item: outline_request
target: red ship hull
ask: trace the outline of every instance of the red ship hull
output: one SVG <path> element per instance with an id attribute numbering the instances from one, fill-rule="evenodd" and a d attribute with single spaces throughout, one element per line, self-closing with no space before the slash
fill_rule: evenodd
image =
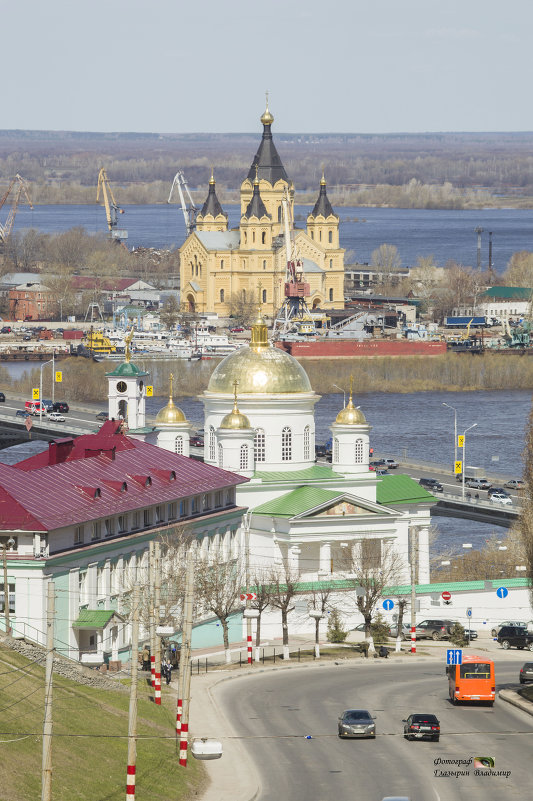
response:
<path id="1" fill-rule="evenodd" d="M 291 341 L 278 341 L 274 344 L 296 358 L 313 358 L 330 357 L 341 358 L 395 356 L 433 356 L 445 354 L 447 350 L 445 342 L 417 340 L 406 340 L 371 339 L 360 341 L 345 339 L 315 339 Z"/>

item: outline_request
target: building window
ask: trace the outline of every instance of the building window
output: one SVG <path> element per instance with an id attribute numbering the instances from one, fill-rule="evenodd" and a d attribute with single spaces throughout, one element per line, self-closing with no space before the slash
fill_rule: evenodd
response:
<path id="1" fill-rule="evenodd" d="M 328 234 L 328 241 L 331 245 L 333 238 L 333 234 L 331 230 L 330 230 Z"/>
<path id="2" fill-rule="evenodd" d="M 210 507 L 210 497 L 207 493 L 202 496 L 202 510 L 208 510 Z"/>
<path id="3" fill-rule="evenodd" d="M 192 514 L 197 514 L 199 511 L 199 498 L 200 497 L 196 496 L 192 498 L 191 511 Z"/>
<path id="4" fill-rule="evenodd" d="M 218 448 L 218 466 L 219 468 L 223 468 L 223 447 L 221 443 L 219 443 Z"/>
<path id="5" fill-rule="evenodd" d="M 240 470 L 248 470 L 248 446 L 244 444 L 240 446 Z"/>
<path id="6" fill-rule="evenodd" d="M 252 231 L 252 242 L 255 243 L 255 231 Z"/>
<path id="7" fill-rule="evenodd" d="M 265 244 L 266 242 L 266 233 L 264 230 L 262 233 L 262 244 Z"/>
<path id="8" fill-rule="evenodd" d="M 330 270 L 333 266 L 333 259 L 330 259 L 329 262 L 329 264 Z"/>
<path id="9" fill-rule="evenodd" d="M 245 231 L 243 232 L 244 240 L 244 244 L 247 244 L 247 232 Z"/>
<path id="10" fill-rule="evenodd" d="M 92 528 L 91 539 L 93 540 L 97 540 L 101 538 L 101 522 L 99 521 L 94 521 L 92 524 Z"/>
<path id="11" fill-rule="evenodd" d="M 232 505 L 234 502 L 234 490 L 235 489 L 231 488 L 226 491 L 226 506 Z"/>
<path id="12" fill-rule="evenodd" d="M 179 510 L 179 514 L 180 518 L 187 516 L 188 512 L 188 501 L 186 500 L 182 500 L 181 502 L 180 500 Z"/>
<path id="13" fill-rule="evenodd" d="M 155 514 L 156 524 L 163 522 L 164 518 L 163 507 L 162 505 L 158 505 L 155 509 Z"/>
<path id="14" fill-rule="evenodd" d="M 8 582 L 9 609 L 9 612 L 15 614 L 15 583 Z M 5 614 L 5 586 L 2 581 L 0 584 L 0 613 Z"/>
<path id="15" fill-rule="evenodd" d="M 220 289 L 220 302 L 223 303 L 224 301 L 224 289 Z"/>
<path id="16" fill-rule="evenodd" d="M 222 491 L 218 490 L 215 494 L 215 508 L 218 508 L 222 506 Z"/>
<path id="17" fill-rule="evenodd" d="M 112 518 L 106 518 L 104 521 L 104 528 L 105 536 L 108 537 L 113 535 L 114 533 L 114 519 Z"/>
<path id="18" fill-rule="evenodd" d="M 330 288 L 329 291 L 329 300 L 332 301 L 333 301 L 333 288 Z"/>
<path id="19" fill-rule="evenodd" d="M 169 503 L 167 506 L 167 512 L 168 520 L 172 520 L 176 519 L 177 505 L 174 501 L 173 503 Z"/>
<path id="20" fill-rule="evenodd" d="M 213 426 L 210 426 L 208 431 L 209 437 L 208 442 L 209 440 L 209 460 L 214 462 L 215 458 L 215 430 Z"/>
<path id="21" fill-rule="evenodd" d="M 303 456 L 304 460 L 308 460 L 310 457 L 310 426 L 307 425 L 304 429 L 303 446 Z"/>
<path id="22" fill-rule="evenodd" d="M 83 526 L 78 526 L 75 528 L 74 539 L 74 544 L 81 544 L 83 543 L 84 535 L 84 530 Z"/>
<path id="23" fill-rule="evenodd" d="M 223 270 L 224 268 L 224 261 L 225 260 L 221 259 L 220 264 L 220 269 Z"/>
<path id="24" fill-rule="evenodd" d="M 178 435 L 175 439 L 174 447 L 176 455 L 177 454 L 182 455 L 183 453 L 183 437 Z"/>
<path id="25" fill-rule="evenodd" d="M 140 515 L 139 511 L 134 511 L 132 517 L 132 530 L 136 530 L 139 529 L 140 525 Z"/>
<path id="26" fill-rule="evenodd" d="M 246 301 L 246 289 L 242 289 L 242 300 L 244 304 Z"/>
<path id="27" fill-rule="evenodd" d="M 339 458 L 339 442 L 337 438 L 335 438 L 333 444 L 333 461 L 338 464 Z"/>
<path id="28" fill-rule="evenodd" d="M 262 291 L 262 303 L 266 303 L 267 301 L 267 291 L 268 290 L 264 289 Z"/>
<path id="29" fill-rule="evenodd" d="M 254 440 L 254 458 L 256 462 L 264 462 L 266 457 L 265 450 L 265 434 L 263 429 L 257 429 Z"/>
<path id="30" fill-rule="evenodd" d="M 319 241 L 322 241 L 322 232 L 323 231 L 319 230 Z"/>
<path id="31" fill-rule="evenodd" d="M 357 465 L 363 462 L 363 440 L 358 438 L 355 442 L 355 448 L 354 461 Z"/>
<path id="32" fill-rule="evenodd" d="M 118 529 L 119 533 L 121 533 L 125 532 L 127 528 L 126 521 L 126 516 L 124 515 L 119 515 L 118 518 Z"/>
<path id="33" fill-rule="evenodd" d="M 314 231 L 312 230 L 310 231 L 311 239 L 315 240 L 314 239 Z"/>
<path id="34" fill-rule="evenodd" d="M 263 270 L 266 270 L 267 263 L 266 260 L 263 260 Z"/>
<path id="35" fill-rule="evenodd" d="M 144 510 L 143 511 L 143 527 L 146 528 L 150 526 L 151 524 L 152 518 L 152 514 L 151 509 L 146 509 Z"/>
<path id="36" fill-rule="evenodd" d="M 292 430 L 288 427 L 284 427 L 282 431 L 282 461 L 290 461 L 292 458 Z"/>

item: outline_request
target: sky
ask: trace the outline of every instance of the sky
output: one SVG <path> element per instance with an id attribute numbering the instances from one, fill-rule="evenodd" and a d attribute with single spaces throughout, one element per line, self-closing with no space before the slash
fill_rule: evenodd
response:
<path id="1" fill-rule="evenodd" d="M 532 0 L 305 0 L 83 0 L 0 0 L 0 21 L 3 74 L 0 108 L 0 129 L 168 132 L 256 132 L 268 89 L 277 132 L 328 132 L 533 131 L 531 34 L 533 19 Z"/>

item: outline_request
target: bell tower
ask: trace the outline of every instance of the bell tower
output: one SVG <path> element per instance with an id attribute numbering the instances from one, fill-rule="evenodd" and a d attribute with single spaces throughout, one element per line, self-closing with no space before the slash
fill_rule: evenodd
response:
<path id="1" fill-rule="evenodd" d="M 125 361 L 113 371 L 105 374 L 108 380 L 108 413 L 110 419 L 123 419 L 129 429 L 136 429 L 145 427 L 145 378 L 150 373 L 140 370 L 131 360 L 130 344 L 133 337 L 133 330 L 125 337 L 126 345 Z"/>

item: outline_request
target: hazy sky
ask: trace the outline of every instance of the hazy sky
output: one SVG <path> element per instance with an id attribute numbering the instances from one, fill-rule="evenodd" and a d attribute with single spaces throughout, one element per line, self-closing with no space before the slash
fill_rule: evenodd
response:
<path id="1" fill-rule="evenodd" d="M 278 132 L 512 131 L 533 129 L 533 105 L 531 101 L 533 3 L 529 0 L 311 0 L 187 0 L 0 0 L 2 71 L 0 128 L 106 131 L 209 132 L 257 131 L 266 88 L 270 93 L 270 105 Z"/>

